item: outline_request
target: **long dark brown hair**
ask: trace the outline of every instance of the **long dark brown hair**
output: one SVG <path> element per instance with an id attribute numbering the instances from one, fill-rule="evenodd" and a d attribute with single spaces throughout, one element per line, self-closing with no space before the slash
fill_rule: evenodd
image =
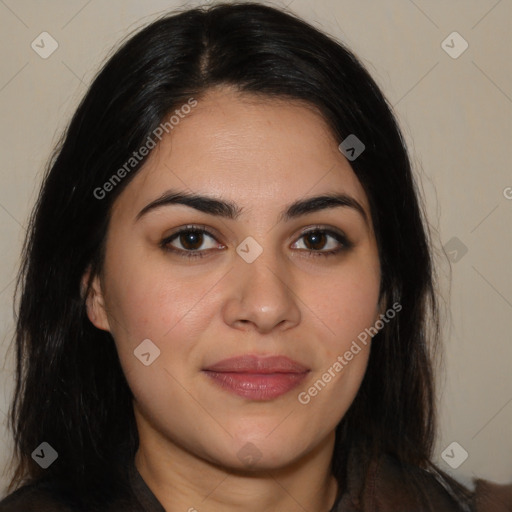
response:
<path id="1" fill-rule="evenodd" d="M 433 363 L 439 336 L 438 308 L 435 292 L 430 237 L 405 144 L 389 103 L 354 54 L 343 45 L 292 15 L 268 6 L 245 2 L 190 9 L 159 18 L 126 40 L 99 72 L 79 106 L 50 161 L 31 219 L 15 294 L 20 299 L 15 338 L 17 362 L 16 387 L 9 418 L 15 441 L 13 487 L 47 478 L 60 483 L 61 490 L 78 503 L 105 503 L 120 493 L 124 465 L 134 457 L 138 442 L 131 395 L 110 333 L 95 328 L 88 319 L 80 283 L 86 269 L 91 267 L 91 279 L 102 270 L 105 238 L 112 204 L 144 163 L 144 157 L 114 189 L 99 200 L 95 193 L 144 143 L 171 110 L 223 83 L 244 92 L 305 102 L 319 109 L 339 142 L 354 133 L 365 145 L 365 151 L 351 164 L 368 197 L 378 246 L 381 269 L 381 294 L 389 308 L 397 301 L 403 308 L 374 338 L 366 374 L 355 400 L 337 428 L 332 471 L 341 483 L 348 479 L 348 462 L 355 454 L 363 475 L 371 460 L 386 453 L 404 466 L 436 470 L 431 461 L 436 422 Z M 58 461 L 43 471 L 31 458 L 32 451 L 44 440 L 59 452 Z M 467 496 L 463 488 L 443 474 L 446 482 L 462 502 Z M 404 472 L 404 485 L 417 486 L 408 472 Z"/>

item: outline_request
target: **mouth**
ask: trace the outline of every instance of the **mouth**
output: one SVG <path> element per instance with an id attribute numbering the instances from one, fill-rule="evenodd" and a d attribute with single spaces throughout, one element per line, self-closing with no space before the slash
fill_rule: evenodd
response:
<path id="1" fill-rule="evenodd" d="M 252 355 L 243 355 L 243 356 L 225 359 L 203 369 L 204 374 L 216 385 L 228 392 L 251 400 L 260 401 L 271 400 L 289 392 L 300 384 L 306 377 L 310 369 L 299 363 L 284 356 L 277 356 L 263 357 Z"/>

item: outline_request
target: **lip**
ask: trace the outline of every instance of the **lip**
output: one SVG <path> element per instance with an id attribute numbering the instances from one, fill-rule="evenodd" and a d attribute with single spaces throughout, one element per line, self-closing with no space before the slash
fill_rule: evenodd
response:
<path id="1" fill-rule="evenodd" d="M 202 370 L 216 385 L 227 391 L 247 399 L 260 401 L 271 400 L 287 393 L 299 385 L 311 370 L 303 365 L 285 356 L 270 356 L 264 357 L 253 355 L 243 355 L 220 361 Z"/>

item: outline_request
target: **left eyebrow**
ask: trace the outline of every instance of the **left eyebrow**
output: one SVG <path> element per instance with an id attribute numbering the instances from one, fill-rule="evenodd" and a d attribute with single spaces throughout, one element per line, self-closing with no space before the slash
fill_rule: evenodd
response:
<path id="1" fill-rule="evenodd" d="M 208 196 L 195 194 L 184 191 L 168 190 L 158 198 L 145 206 L 136 216 L 135 222 L 149 212 L 162 207 L 176 204 L 188 206 L 204 213 L 233 220 L 237 220 L 244 209 L 232 201 L 222 200 Z M 279 216 L 278 221 L 288 221 L 307 214 L 338 207 L 344 207 L 352 209 L 360 214 L 368 226 L 368 219 L 365 211 L 361 204 L 352 196 L 342 193 L 334 193 L 316 196 L 298 200 L 287 206 Z"/>

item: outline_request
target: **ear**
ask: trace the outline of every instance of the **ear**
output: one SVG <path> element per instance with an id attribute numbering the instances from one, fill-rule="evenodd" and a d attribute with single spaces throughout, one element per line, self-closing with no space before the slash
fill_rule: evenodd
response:
<path id="1" fill-rule="evenodd" d="M 106 312 L 104 296 L 101 285 L 100 277 L 97 274 L 93 279 L 92 283 L 86 298 L 86 304 L 87 316 L 93 325 L 98 328 L 110 332 L 110 328 Z M 90 278 L 91 269 L 88 267 L 81 280 L 81 289 L 82 297 L 87 291 L 87 285 Z"/>

